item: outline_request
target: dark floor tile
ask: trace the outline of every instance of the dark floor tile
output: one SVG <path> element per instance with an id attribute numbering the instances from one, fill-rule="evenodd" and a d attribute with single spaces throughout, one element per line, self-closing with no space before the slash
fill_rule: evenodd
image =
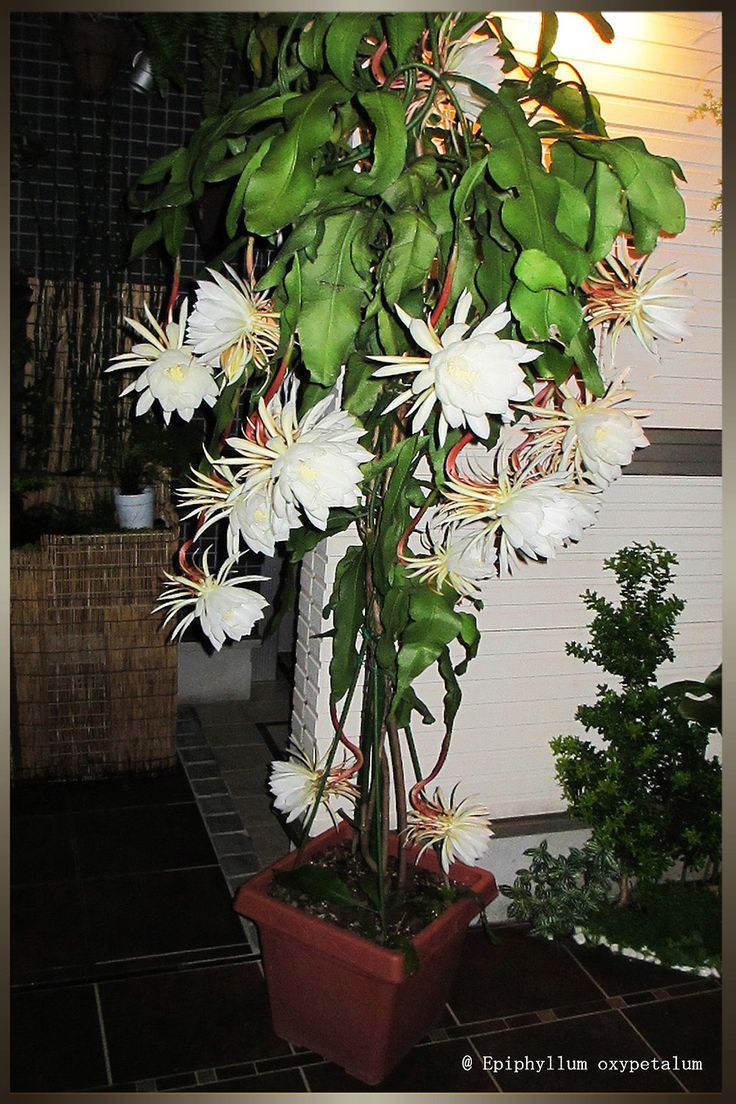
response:
<path id="1" fill-rule="evenodd" d="M 547 1022 L 535 1026 L 474 1038 L 473 1043 L 503 1092 L 578 1093 L 605 1092 L 682 1091 L 676 1081 L 668 1072 L 646 1068 L 632 1073 L 606 1067 L 612 1061 L 626 1059 L 650 1063 L 656 1056 L 617 1011 L 610 1011 L 575 1019 Z M 535 1061 L 542 1066 L 533 1067 Z"/>
<path id="2" fill-rule="evenodd" d="M 482 1071 L 479 1061 L 474 1062 L 473 1069 L 463 1070 L 462 1059 L 468 1052 L 468 1043 L 462 1039 L 424 1045 L 414 1048 L 383 1081 L 374 1086 L 369 1086 L 353 1077 L 333 1063 L 323 1063 L 304 1067 L 304 1074 L 312 1092 L 374 1091 L 379 1092 L 492 1092 L 496 1089 L 487 1074 Z"/>
<path id="3" fill-rule="evenodd" d="M 52 1091 L 79 1090 L 107 1083 L 103 1049 L 94 990 L 91 985 L 37 992 L 31 991 L 13 993 L 11 999 L 11 1087 L 13 1091 Z"/>
<path id="4" fill-rule="evenodd" d="M 92 779 L 67 784 L 67 800 L 70 808 L 81 811 L 85 810 L 131 806 L 162 805 L 170 803 L 193 800 L 186 775 L 179 763 L 173 767 L 157 774 L 141 773 L 126 774 L 104 779 Z"/>
<path id="5" fill-rule="evenodd" d="M 10 798 L 11 815 L 15 815 L 60 812 L 65 811 L 67 807 L 67 797 L 70 784 L 65 782 L 39 780 L 14 782 L 11 789 Z"/>
<path id="6" fill-rule="evenodd" d="M 75 878 L 75 863 L 69 818 L 66 813 L 21 814 L 12 815 L 10 833 L 10 852 L 11 884 L 24 884 L 65 881 Z"/>
<path id="7" fill-rule="evenodd" d="M 11 962 L 14 981 L 34 980 L 53 972 L 63 976 L 64 972 L 91 962 L 91 950 L 87 940 L 82 902 L 76 885 L 71 882 L 44 886 L 16 886 L 11 889 Z"/>
<path id="8" fill-rule="evenodd" d="M 475 1022 L 471 1025 L 456 1025 L 450 1026 L 445 1029 L 450 1038 L 464 1038 L 473 1035 L 481 1034 L 485 1032 L 495 1032 L 507 1029 L 507 1022 L 502 1018 L 488 1020 L 483 1020 Z"/>
<path id="9" fill-rule="evenodd" d="M 606 947 L 590 947 L 576 945 L 571 940 L 565 944 L 579 963 L 595 980 L 609 996 L 667 987 L 685 979 L 687 975 L 666 967 L 614 953 Z"/>
<path id="10" fill-rule="evenodd" d="M 288 1053 L 289 1045 L 277 1038 L 271 1026 L 265 984 L 257 964 L 249 963 L 100 983 L 99 987 L 113 1078 L 123 1080 L 148 1078 L 225 1065 Z"/>
<path id="11" fill-rule="evenodd" d="M 448 1003 L 460 1023 L 503 1017 L 550 1008 L 556 1005 L 580 1002 L 600 998 L 600 991 L 558 944 L 529 937 L 520 929 L 498 929 L 499 944 L 491 944 L 482 931 L 470 931 L 467 936 L 460 964 Z"/>
<path id="12" fill-rule="evenodd" d="M 303 1079 L 298 1069 L 292 1069 L 277 1072 L 239 1078 L 229 1081 L 193 1086 L 185 1091 L 190 1092 L 235 1093 L 255 1093 L 274 1092 L 306 1093 Z"/>
<path id="13" fill-rule="evenodd" d="M 721 993 L 712 992 L 659 1001 L 649 1005 L 626 1009 L 624 1014 L 664 1060 L 672 1061 L 674 1055 L 683 1060 L 702 1063 L 702 1070 L 679 1070 L 676 1075 L 691 1092 L 716 1092 L 721 1090 Z"/>
<path id="14" fill-rule="evenodd" d="M 573 1004 L 564 1005 L 553 1008 L 553 1012 L 558 1019 L 562 1019 L 584 1015 L 598 1012 L 607 1011 L 609 1006 L 606 998 L 601 997 L 599 1000 L 595 1000 Z"/>
<path id="15" fill-rule="evenodd" d="M 98 960 L 126 959 L 244 942 L 242 928 L 232 908 L 232 902 L 219 867 L 212 866 L 186 870 L 139 874 L 116 878 L 89 880 L 84 885 L 95 956 Z"/>
<path id="16" fill-rule="evenodd" d="M 73 820 L 83 877 L 105 876 L 204 865 L 215 862 L 214 854 L 197 806 L 193 802 L 189 804 L 103 809 L 87 813 L 76 813 Z"/>

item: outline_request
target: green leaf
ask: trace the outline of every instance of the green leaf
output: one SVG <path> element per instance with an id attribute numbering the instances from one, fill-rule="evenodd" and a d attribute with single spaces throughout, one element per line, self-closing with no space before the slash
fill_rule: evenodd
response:
<path id="1" fill-rule="evenodd" d="M 337 567 L 334 584 L 327 610 L 339 611 L 339 615 L 334 618 L 335 630 L 332 657 L 330 665 L 330 682 L 334 699 L 338 702 L 347 692 L 359 668 L 359 654 L 356 643 L 363 622 L 365 601 L 364 573 L 365 569 L 365 551 L 362 544 L 348 549 Z"/>
<path id="2" fill-rule="evenodd" d="M 407 58 L 411 50 L 418 45 L 426 25 L 424 13 L 416 11 L 407 11 L 384 16 L 386 28 L 387 41 L 392 58 L 397 66 L 401 65 Z"/>
<path id="3" fill-rule="evenodd" d="M 136 233 L 131 246 L 129 257 L 129 262 L 140 256 L 161 239 L 163 232 L 163 224 L 162 213 L 159 211 L 153 220 Z"/>
<path id="4" fill-rule="evenodd" d="M 578 332 L 566 345 L 566 350 L 575 362 L 585 384 L 595 397 L 599 397 L 603 395 L 605 388 L 593 347 L 593 338 L 589 327 L 583 321 Z"/>
<path id="5" fill-rule="evenodd" d="M 387 303 L 392 306 L 400 301 L 406 291 L 422 286 L 429 274 L 437 249 L 437 236 L 431 222 L 416 210 L 403 210 L 390 215 L 388 221 L 391 232 L 391 244 L 384 255 L 381 265 L 381 277 Z"/>
<path id="6" fill-rule="evenodd" d="M 298 55 L 301 62 L 309 69 L 319 72 L 324 68 L 324 40 L 330 24 L 335 17 L 335 12 L 326 12 L 318 15 L 300 33 L 298 41 Z"/>
<path id="7" fill-rule="evenodd" d="M 429 190 L 436 178 L 437 164 L 434 157 L 426 156 L 420 158 L 403 171 L 399 177 L 383 191 L 382 197 L 388 206 L 395 211 L 402 209 L 422 206 L 426 195 L 430 204 L 434 193 Z M 430 215 L 439 234 L 443 231 L 434 214 L 430 209 Z M 449 213 L 449 193 L 447 193 L 447 218 L 450 219 L 448 228 L 451 229 L 452 225 Z"/>
<path id="8" fill-rule="evenodd" d="M 236 234 L 238 221 L 242 215 L 244 198 L 249 181 L 261 164 L 268 153 L 272 140 L 269 136 L 250 154 L 247 162 L 240 176 L 230 200 L 226 214 L 225 224 L 228 236 L 232 238 Z"/>
<path id="9" fill-rule="evenodd" d="M 341 12 L 336 17 L 328 30 L 325 45 L 327 62 L 331 70 L 344 86 L 351 89 L 355 88 L 356 84 L 354 69 L 358 48 L 363 37 L 368 34 L 376 19 L 366 12 Z"/>
<path id="10" fill-rule="evenodd" d="M 187 152 L 182 148 L 170 152 L 154 162 L 143 171 L 138 178 L 137 183 L 141 185 L 147 185 L 161 182 L 168 173 L 176 158 Z"/>
<path id="11" fill-rule="evenodd" d="M 450 656 L 449 649 L 445 648 L 441 652 L 437 660 L 437 666 L 445 687 L 445 693 L 443 701 L 444 710 L 443 721 L 446 733 L 451 734 L 456 716 L 461 703 L 462 693 Z"/>
<path id="12" fill-rule="evenodd" d="M 246 224 L 251 232 L 264 236 L 274 233 L 296 220 L 315 189 L 315 174 L 312 162 L 314 153 L 330 138 L 332 130 L 331 108 L 347 97 L 334 80 L 328 80 L 317 87 L 314 91 L 292 99 L 285 106 L 287 130 L 274 138 L 257 174 L 250 179 L 244 198 Z"/>
<path id="13" fill-rule="evenodd" d="M 588 250 L 592 262 L 596 263 L 608 255 L 622 227 L 625 203 L 624 193 L 619 179 L 603 161 L 597 161 L 588 191 L 592 214 L 592 233 Z"/>
<path id="14" fill-rule="evenodd" d="M 345 375 L 343 385 L 343 408 L 355 416 L 359 418 L 368 412 L 374 410 L 383 386 L 382 380 L 372 378 L 376 365 L 372 362 L 368 362 L 362 353 L 351 353 L 347 359 Z"/>
<path id="15" fill-rule="evenodd" d="M 281 312 L 281 325 L 287 329 L 290 334 L 295 333 L 298 325 L 302 304 L 302 263 L 298 254 L 296 254 L 289 270 L 284 279 L 283 284 L 285 299 Z"/>
<path id="16" fill-rule="evenodd" d="M 356 173 L 348 169 L 345 176 L 345 186 L 354 193 L 365 196 L 380 194 L 401 175 L 405 163 L 407 140 L 404 106 L 400 98 L 389 93 L 376 91 L 372 92 L 358 93 L 357 98 L 369 117 L 375 128 L 373 147 L 373 165 L 368 173 Z"/>
<path id="17" fill-rule="evenodd" d="M 256 286 L 257 291 L 267 290 L 273 287 L 282 279 L 288 263 L 293 255 L 312 246 L 321 236 L 320 232 L 324 225 L 321 217 L 316 215 L 309 215 L 296 224 L 264 274 L 259 280 Z"/>
<path id="18" fill-rule="evenodd" d="M 406 690 L 421 673 L 438 660 L 451 641 L 458 636 L 462 628 L 461 618 L 452 608 L 457 598 L 457 594 L 438 593 L 426 586 L 413 592 L 410 601 L 410 622 L 403 634 L 397 662 L 396 692 L 391 705 L 391 713 L 395 710 Z"/>
<path id="19" fill-rule="evenodd" d="M 555 261 L 540 250 L 532 248 L 523 250 L 519 256 L 514 269 L 516 277 L 520 280 L 532 291 L 539 291 L 546 288 L 551 288 L 564 293 L 567 291 L 567 279 L 561 268 Z"/>
<path id="20" fill-rule="evenodd" d="M 258 124 L 268 120 L 282 118 L 287 103 L 299 97 L 297 92 L 288 92 L 277 96 L 271 96 L 260 104 L 230 111 L 219 124 L 216 134 L 230 135 L 234 134 L 242 136 Z"/>
<path id="21" fill-rule="evenodd" d="M 147 204 L 143 205 L 143 210 L 146 212 L 163 208 L 183 206 L 188 204 L 192 201 L 193 197 L 191 190 L 187 184 L 171 181 L 160 195 L 150 200 Z"/>
<path id="22" fill-rule="evenodd" d="M 452 204 L 456 219 L 463 219 L 467 202 L 475 186 L 485 175 L 487 168 L 487 158 L 484 156 L 469 167 L 462 176 L 452 196 Z"/>
<path id="23" fill-rule="evenodd" d="M 542 11 L 540 33 L 538 44 L 536 62 L 537 69 L 544 64 L 551 53 L 555 43 L 558 31 L 558 18 L 554 12 Z"/>
<path id="24" fill-rule="evenodd" d="M 664 159 L 649 152 L 639 137 L 628 137 L 598 142 L 573 139 L 572 144 L 582 155 L 607 164 L 617 176 L 625 192 L 634 238 L 633 245 L 637 251 L 650 252 L 657 233 L 677 234 L 683 230 L 685 223 L 685 207 L 683 199 L 674 182 L 672 168 Z"/>
<path id="25" fill-rule="evenodd" d="M 590 208 L 584 193 L 564 179 L 559 179 L 558 184 L 560 191 L 559 202 L 556 217 L 556 225 L 558 229 L 577 245 L 583 248 L 587 245 L 590 217 Z"/>
<path id="26" fill-rule="evenodd" d="M 481 127 L 491 146 L 488 156 L 489 171 L 497 186 L 509 192 L 502 205 L 503 226 L 524 249 L 537 248 L 556 261 L 573 285 L 580 285 L 588 274 L 590 265 L 584 251 L 558 229 L 555 221 L 560 199 L 559 180 L 541 166 L 541 142 L 529 127 L 524 112 L 515 99 L 512 91 L 503 86 L 498 94 L 489 93 L 490 104 L 480 115 Z"/>
<path id="27" fill-rule="evenodd" d="M 219 182 L 240 174 L 250 158 L 247 150 L 242 153 L 226 158 L 214 165 L 206 173 L 204 179 L 208 182 L 212 183 Z"/>
<path id="28" fill-rule="evenodd" d="M 582 320 L 582 309 L 576 298 L 551 289 L 532 291 L 518 280 L 512 289 L 509 301 L 510 309 L 519 322 L 523 338 L 528 341 L 538 341 L 557 340 L 566 346 L 578 333 Z"/>
<path id="29" fill-rule="evenodd" d="M 304 893 L 315 900 L 334 905 L 369 909 L 368 905 L 355 896 L 345 882 L 330 868 L 308 863 L 293 869 L 274 871 L 273 878 L 275 882 L 296 893 Z"/>
<path id="30" fill-rule="evenodd" d="M 189 220 L 187 209 L 183 207 L 172 208 L 162 211 L 162 220 L 164 243 L 166 249 L 170 256 L 175 257 L 180 253 Z"/>
<path id="31" fill-rule="evenodd" d="M 488 235 L 484 235 L 481 239 L 483 259 L 477 271 L 475 279 L 476 286 L 490 312 L 507 298 L 509 287 L 512 281 L 512 271 L 516 258 L 516 253 L 506 250 Z"/>
<path id="32" fill-rule="evenodd" d="M 543 346 L 542 355 L 534 363 L 534 373 L 541 378 L 550 378 L 559 384 L 565 381 L 573 369 L 573 364 L 571 358 L 555 345 L 547 343 Z"/>
<path id="33" fill-rule="evenodd" d="M 369 286 L 369 274 L 367 267 L 359 271 L 355 264 L 356 254 L 353 247 L 357 237 L 366 227 L 369 217 L 367 211 L 351 210 L 326 217 L 324 235 L 316 259 L 304 263 L 302 268 L 303 304 L 298 323 L 299 338 L 304 364 L 312 379 L 325 385 L 334 383 L 354 341 Z"/>

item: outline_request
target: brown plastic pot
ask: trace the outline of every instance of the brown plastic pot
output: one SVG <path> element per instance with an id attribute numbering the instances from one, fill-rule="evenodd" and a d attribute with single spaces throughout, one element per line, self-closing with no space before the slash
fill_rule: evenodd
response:
<path id="1" fill-rule="evenodd" d="M 267 895 L 274 871 L 292 865 L 294 853 L 284 856 L 247 881 L 236 894 L 234 909 L 258 925 L 274 1030 L 282 1039 L 314 1051 L 370 1086 L 379 1083 L 436 1022 L 447 999 L 469 923 L 498 893 L 494 876 L 485 870 L 456 863 L 450 867 L 450 879 L 472 890 L 473 895 L 459 899 L 413 939 L 419 961 L 418 973 L 406 977 L 403 953 L 380 946 Z M 346 824 L 312 839 L 304 849 L 305 858 L 311 858 L 351 832 Z M 437 873 L 440 868 L 433 852 L 424 854 L 418 866 Z"/>

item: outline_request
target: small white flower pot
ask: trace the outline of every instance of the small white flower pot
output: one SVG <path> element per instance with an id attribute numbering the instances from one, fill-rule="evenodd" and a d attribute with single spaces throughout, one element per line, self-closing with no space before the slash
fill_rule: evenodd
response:
<path id="1" fill-rule="evenodd" d="M 114 502 L 118 523 L 121 529 L 129 530 L 133 529 L 152 528 L 154 523 L 154 490 L 152 486 L 146 486 L 140 494 L 130 495 L 122 494 L 118 488 L 114 489 Z"/>

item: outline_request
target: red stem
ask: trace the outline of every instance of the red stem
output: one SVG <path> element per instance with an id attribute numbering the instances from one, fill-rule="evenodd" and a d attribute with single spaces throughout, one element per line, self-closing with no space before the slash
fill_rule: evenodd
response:
<path id="1" fill-rule="evenodd" d="M 361 750 L 348 739 L 340 725 L 338 716 L 336 703 L 333 697 L 330 697 L 330 711 L 331 719 L 335 732 L 338 734 L 340 742 L 349 749 L 354 756 L 356 761 L 351 768 L 336 773 L 335 778 L 339 780 L 344 780 L 351 777 L 361 769 L 364 760 Z"/>
<path id="2" fill-rule="evenodd" d="M 455 479 L 460 479 L 457 469 L 457 460 L 462 449 L 474 439 L 474 434 L 469 430 L 453 447 L 448 454 L 446 460 L 446 471 L 448 475 Z"/>
<path id="3" fill-rule="evenodd" d="M 180 254 L 175 258 L 173 279 L 171 291 L 167 307 L 167 324 L 170 324 L 173 318 L 173 313 L 175 304 L 179 289 L 181 263 Z"/>
<path id="4" fill-rule="evenodd" d="M 457 246 L 455 243 L 449 258 L 444 282 L 440 297 L 430 317 L 430 324 L 434 327 L 437 323 L 450 298 L 451 287 L 458 259 L 458 251 Z"/>
<path id="5" fill-rule="evenodd" d="M 427 785 L 432 782 L 439 773 L 443 766 L 446 760 L 450 745 L 450 734 L 449 732 L 444 735 L 438 759 L 430 774 L 424 778 L 419 780 L 411 789 L 409 793 L 409 801 L 413 808 L 420 812 L 431 812 L 432 808 L 420 795 Z"/>

